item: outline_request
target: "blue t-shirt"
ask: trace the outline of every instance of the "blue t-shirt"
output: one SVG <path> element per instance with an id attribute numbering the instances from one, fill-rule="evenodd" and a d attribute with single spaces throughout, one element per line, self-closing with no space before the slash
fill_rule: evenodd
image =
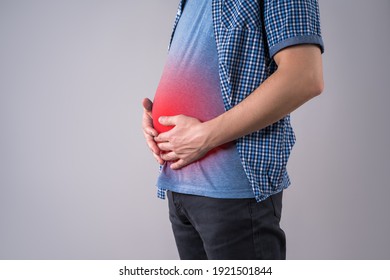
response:
<path id="1" fill-rule="evenodd" d="M 182 15 L 176 27 L 167 61 L 154 99 L 153 112 L 154 126 L 159 132 L 169 130 L 157 122 L 159 116 L 171 116 L 181 114 L 197 118 L 202 121 L 207 121 L 225 112 L 221 91 L 219 74 L 217 49 L 214 35 L 212 15 L 212 0 L 187 0 Z M 245 173 L 234 141 L 211 151 L 203 158 L 179 170 L 173 170 L 169 167 L 170 163 L 165 164 L 158 179 L 157 187 L 178 192 L 220 198 L 250 198 L 255 196 Z"/>

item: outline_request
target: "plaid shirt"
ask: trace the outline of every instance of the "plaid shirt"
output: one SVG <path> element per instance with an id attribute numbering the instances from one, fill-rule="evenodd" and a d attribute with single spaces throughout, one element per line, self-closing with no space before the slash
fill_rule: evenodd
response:
<path id="1" fill-rule="evenodd" d="M 300 44 L 317 44 L 323 53 L 323 45 L 320 28 L 318 4 L 316 0 L 213 0 L 212 9 L 214 28 L 218 54 L 221 89 L 225 110 L 229 110 L 248 96 L 266 79 L 276 70 L 277 66 L 272 58 L 278 51 L 289 46 Z M 288 115 L 277 122 L 263 129 L 237 139 L 236 144 L 245 172 L 252 187 L 256 200 L 261 201 L 289 186 L 290 180 L 286 170 L 287 162 L 292 148 L 295 142 L 295 137 L 290 122 L 290 116 Z M 171 40 L 185 4 L 185 0 L 181 0 L 178 9 L 172 33 Z M 165 198 L 165 189 L 158 188 L 158 194 L 159 198 Z"/>

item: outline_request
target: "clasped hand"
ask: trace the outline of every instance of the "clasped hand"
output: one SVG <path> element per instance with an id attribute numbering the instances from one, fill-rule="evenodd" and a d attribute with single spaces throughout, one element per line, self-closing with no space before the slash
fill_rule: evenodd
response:
<path id="1" fill-rule="evenodd" d="M 197 119 L 183 115 L 160 117 L 158 121 L 165 126 L 174 126 L 171 130 L 158 135 L 157 131 L 153 128 L 153 123 L 151 114 L 152 106 L 152 102 L 148 99 L 144 99 L 143 102 L 144 109 L 143 124 L 144 135 L 148 145 L 157 161 L 161 164 L 163 164 L 165 160 L 173 163 L 169 166 L 173 169 L 179 169 L 203 157 L 212 148 L 207 145 L 207 133 L 206 133 L 202 123 Z"/>

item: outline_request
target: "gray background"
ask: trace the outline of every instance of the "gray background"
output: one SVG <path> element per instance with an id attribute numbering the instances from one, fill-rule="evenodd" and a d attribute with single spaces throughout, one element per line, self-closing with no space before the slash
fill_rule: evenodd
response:
<path id="1" fill-rule="evenodd" d="M 0 259 L 178 259 L 168 219 L 166 202 L 155 198 L 157 167 L 144 142 L 141 130 L 141 101 L 144 96 L 152 98 L 160 77 L 178 0 L 151 1 L 97 0 L 72 0 L 64 1 L 42 0 L 0 0 Z M 389 189 L 390 139 L 387 110 L 390 100 L 389 94 L 390 0 L 320 0 L 323 35 L 326 47 L 324 62 L 326 89 L 322 95 L 294 112 L 292 118 L 298 140 L 288 165 L 293 185 L 285 194 L 282 224 L 288 238 L 288 259 L 390 259 Z"/>

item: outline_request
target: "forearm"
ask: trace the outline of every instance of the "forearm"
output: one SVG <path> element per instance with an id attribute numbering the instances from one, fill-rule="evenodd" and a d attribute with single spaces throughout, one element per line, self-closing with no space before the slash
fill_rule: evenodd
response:
<path id="1" fill-rule="evenodd" d="M 266 127 L 279 120 L 315 96 L 321 93 L 323 85 L 322 80 L 322 74 L 315 71 L 300 71 L 301 68 L 305 68 L 305 65 L 296 65 L 295 69 L 281 67 L 244 100 L 233 108 L 218 117 L 207 122 L 203 123 L 207 139 L 206 145 L 212 148 L 237 139 L 243 136 Z M 322 65 L 318 65 L 315 69 L 322 69 Z M 299 58 L 296 62 L 299 63 Z"/>
<path id="2" fill-rule="evenodd" d="M 291 47 L 279 52 L 274 58 L 278 66 L 277 71 L 272 75 L 244 100 L 230 110 L 211 120 L 202 123 L 197 119 L 182 115 L 167 117 L 160 117 L 159 122 L 166 126 L 174 126 L 169 132 L 162 133 L 154 138 L 160 150 L 166 152 L 160 156 L 164 160 L 174 162 L 170 165 L 172 169 L 179 169 L 201 158 L 210 150 L 223 144 L 237 139 L 243 136 L 266 127 L 279 120 L 322 91 L 323 84 L 322 77 L 322 64 L 320 50 L 316 46 L 305 45 L 303 46 Z"/>

